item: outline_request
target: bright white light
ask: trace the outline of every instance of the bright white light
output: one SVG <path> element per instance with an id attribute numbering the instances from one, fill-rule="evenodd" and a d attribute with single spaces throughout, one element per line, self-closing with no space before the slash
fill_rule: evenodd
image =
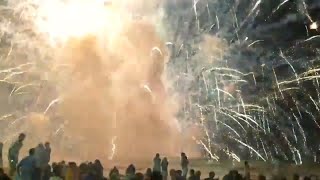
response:
<path id="1" fill-rule="evenodd" d="M 310 29 L 315 30 L 319 29 L 318 28 L 318 23 L 317 22 L 313 22 L 310 26 Z"/>
<path id="2" fill-rule="evenodd" d="M 108 25 L 110 26 L 115 24 L 118 18 L 114 17 L 109 16 L 115 16 L 110 10 L 106 9 L 104 0 L 71 0 L 67 1 L 55 0 L 48 0 L 40 2 L 37 14 L 36 23 L 37 28 L 41 32 L 48 33 L 50 38 L 63 40 L 67 39 L 71 37 L 81 37 L 85 35 L 91 34 L 95 34 L 102 31 Z"/>

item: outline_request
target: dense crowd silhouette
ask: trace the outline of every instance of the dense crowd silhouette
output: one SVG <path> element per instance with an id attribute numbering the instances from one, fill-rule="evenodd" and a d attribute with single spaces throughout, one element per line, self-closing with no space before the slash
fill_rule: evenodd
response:
<path id="1" fill-rule="evenodd" d="M 171 169 L 168 171 L 169 162 L 166 156 L 162 158 L 158 152 L 153 159 L 153 167 L 146 170 L 145 173 L 137 172 L 135 165 L 131 164 L 126 169 L 124 174 L 121 174 L 118 168 L 114 166 L 106 175 L 106 170 L 98 159 L 93 162 L 84 162 L 79 165 L 74 162 L 68 162 L 63 161 L 50 163 L 51 151 L 50 142 L 40 143 L 37 147 L 29 149 L 29 155 L 23 158 L 19 162 L 19 152 L 23 146 L 23 142 L 26 137 L 26 134 L 21 133 L 16 141 L 15 140 L 9 148 L 8 155 L 9 169 L 7 174 L 5 173 L 2 154 L 3 144 L 0 142 L 0 180 L 9 180 L 13 179 L 20 180 L 103 180 L 107 179 L 114 180 L 192 180 L 219 180 L 214 171 L 209 172 L 209 176 L 203 179 L 201 171 L 192 169 L 189 170 L 189 160 L 186 154 L 182 152 L 181 154 L 180 165 L 181 169 Z M 261 174 L 253 178 L 250 174 L 250 165 L 246 160 L 244 163 L 244 173 L 240 174 L 237 170 L 231 170 L 229 173 L 222 177 L 222 180 L 248 180 L 252 179 L 263 180 L 267 180 L 266 176 L 262 175 Z M 278 174 L 271 177 L 272 180 L 286 180 L 285 176 L 278 172 Z M 317 176 L 312 175 L 303 177 L 303 180 L 318 180 Z M 298 180 L 301 178 L 297 173 L 292 176 L 292 180 Z"/>

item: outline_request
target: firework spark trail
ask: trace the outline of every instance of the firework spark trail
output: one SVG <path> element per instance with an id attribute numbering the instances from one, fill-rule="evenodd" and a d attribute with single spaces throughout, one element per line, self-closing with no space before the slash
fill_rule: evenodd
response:
<path id="1" fill-rule="evenodd" d="M 9 117 L 13 117 L 15 115 L 11 114 L 6 114 L 0 117 L 0 121 L 8 119 Z"/>
<path id="2" fill-rule="evenodd" d="M 291 0 L 286 0 L 284 1 L 277 6 L 277 8 L 274 8 L 276 9 L 272 11 L 271 15 L 272 15 L 277 12 L 280 8 L 288 2 Z"/>
<path id="3" fill-rule="evenodd" d="M 237 122 L 238 125 L 246 132 L 248 132 L 246 130 L 238 120 L 231 115 L 228 114 L 222 111 L 217 111 L 220 113 L 228 117 L 236 122 Z"/>
<path id="4" fill-rule="evenodd" d="M 11 96 L 16 93 L 20 91 L 20 90 L 25 88 L 30 87 L 40 86 L 40 84 L 38 83 L 28 83 L 30 84 L 25 84 L 13 89 L 9 96 Z"/>
<path id="5" fill-rule="evenodd" d="M 292 121 L 291 120 L 292 130 L 296 144 L 298 142 L 298 138 L 297 138 L 294 126 Z"/>
<path id="6" fill-rule="evenodd" d="M 112 146 L 111 151 L 112 151 L 108 158 L 110 160 L 112 160 L 113 159 L 115 154 L 116 154 L 116 146 L 117 148 L 116 143 L 117 136 L 113 136 L 112 141 L 111 139 L 111 144 Z"/>
<path id="7" fill-rule="evenodd" d="M 303 142 L 305 147 L 306 147 L 306 136 L 304 131 L 300 123 L 299 119 L 295 114 L 293 111 L 292 114 L 295 119 L 300 130 L 301 135 L 302 133 L 303 138 Z"/>
<path id="8" fill-rule="evenodd" d="M 277 75 L 276 74 L 274 68 L 273 69 L 274 78 L 275 78 L 278 90 L 280 93 L 283 100 L 284 98 L 284 96 L 281 90 L 280 85 L 278 81 Z"/>
<path id="9" fill-rule="evenodd" d="M 53 100 L 52 100 L 47 107 L 43 113 L 43 114 L 47 114 L 47 113 L 53 105 L 57 104 L 58 103 L 62 100 L 61 98 L 57 98 Z"/>
<path id="10" fill-rule="evenodd" d="M 261 139 L 260 137 L 259 140 L 262 145 L 263 150 L 265 154 L 266 159 L 269 159 L 268 156 L 267 152 L 265 148 L 264 143 Z"/>
<path id="11" fill-rule="evenodd" d="M 233 132 L 240 138 L 241 138 L 240 134 L 233 128 L 225 123 L 221 121 L 218 120 L 216 121 L 222 124 L 231 130 L 233 131 L 231 132 Z"/>
<path id="12" fill-rule="evenodd" d="M 242 141 L 235 138 L 231 138 L 238 142 L 244 146 L 248 148 L 254 152 L 264 161 L 266 161 L 266 160 L 259 152 L 249 145 L 243 142 Z"/>
<path id="13" fill-rule="evenodd" d="M 249 122 L 250 121 L 260 128 L 262 129 L 261 126 L 248 115 L 239 113 L 230 109 L 227 109 L 223 108 L 224 110 L 234 113 L 236 117 L 237 117 L 241 120 L 245 122 L 250 126 L 255 129 Z"/>
<path id="14" fill-rule="evenodd" d="M 201 144 L 204 146 L 205 146 L 205 147 L 208 152 L 211 152 L 212 147 L 210 146 L 212 146 L 211 139 L 212 137 L 209 136 L 209 133 L 207 128 L 204 122 L 205 119 L 203 115 L 203 111 L 201 106 L 197 105 L 199 107 L 200 113 L 200 120 L 202 128 L 205 133 L 206 137 L 207 145 L 206 147 L 204 144 L 200 139 Z M 212 155 L 211 153 L 211 157 L 213 157 Z"/>
<path id="15" fill-rule="evenodd" d="M 310 111 L 306 110 L 304 111 L 311 116 L 314 122 L 319 129 L 320 129 L 320 126 L 315 117 Z"/>
<path id="16" fill-rule="evenodd" d="M 212 152 L 202 140 L 200 140 L 196 139 L 194 136 L 192 137 L 195 142 L 196 140 L 196 143 L 202 145 L 202 146 L 210 156 L 210 158 L 215 160 L 218 161 L 219 161 L 219 157 L 216 155 L 212 153 Z"/>
<path id="17" fill-rule="evenodd" d="M 285 58 L 285 55 L 284 55 L 282 50 L 280 50 L 280 57 L 281 57 L 287 62 L 294 73 L 296 78 L 297 79 L 298 79 L 298 76 L 298 75 L 295 69 L 292 65 L 288 60 L 286 56 Z M 298 82 L 298 86 L 300 83 L 299 79 L 297 82 Z"/>

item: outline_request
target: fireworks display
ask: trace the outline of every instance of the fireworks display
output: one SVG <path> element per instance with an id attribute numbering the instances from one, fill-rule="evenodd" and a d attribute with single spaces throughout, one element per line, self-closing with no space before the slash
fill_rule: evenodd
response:
<path id="1" fill-rule="evenodd" d="M 316 154 L 319 150 L 320 109 L 319 76 L 319 30 L 316 10 L 320 8 L 319 3 L 305 0 L 288 1 L 284 0 L 240 0 L 236 1 L 198 0 L 191 1 L 181 0 L 156 2 L 152 1 L 144 2 L 118 1 L 114 4 L 105 1 L 11 0 L 7 2 L 1 2 L 0 17 L 0 65 L 2 116 L 0 121 L 2 141 L 9 142 L 19 133 L 23 131 L 38 136 L 27 138 L 30 142 L 49 139 L 65 153 L 71 147 L 84 143 L 89 147 L 96 147 L 94 153 L 106 154 L 108 159 L 126 154 L 126 149 L 142 150 L 129 144 L 134 138 L 140 141 L 135 145 L 145 149 L 146 143 L 155 149 L 149 148 L 150 155 L 162 147 L 169 149 L 167 153 L 176 152 L 186 148 L 182 142 L 198 144 L 204 155 L 216 160 L 222 160 L 226 155 L 236 160 L 247 159 L 257 159 L 265 161 L 279 159 L 293 161 L 298 164 L 310 160 L 316 160 Z M 158 59 L 167 55 L 154 68 L 148 59 Z M 161 117 L 153 116 L 161 113 Z"/>

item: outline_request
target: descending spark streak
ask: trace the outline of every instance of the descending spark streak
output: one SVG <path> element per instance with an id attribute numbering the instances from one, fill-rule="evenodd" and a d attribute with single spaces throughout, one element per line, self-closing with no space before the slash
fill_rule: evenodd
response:
<path id="1" fill-rule="evenodd" d="M 9 94 L 11 95 L 10 96 L 14 93 L 15 93 L 24 88 L 28 87 L 32 86 L 30 87 L 34 86 L 38 86 L 41 84 L 37 83 L 39 84 L 31 83 L 29 84 L 25 84 L 17 88 L 14 88 L 13 92 Z"/>
<path id="2" fill-rule="evenodd" d="M 258 8 L 261 3 L 261 0 L 258 0 L 255 4 L 254 6 L 250 12 L 248 16 L 252 16 L 250 15 Z"/>
<path id="3" fill-rule="evenodd" d="M 304 111 L 311 116 L 315 124 L 316 124 L 319 129 L 320 129 L 320 126 L 315 117 L 310 111 L 306 110 Z"/>
<path id="4" fill-rule="evenodd" d="M 246 132 L 248 132 L 246 130 L 239 121 L 232 116 L 222 111 L 217 111 L 220 113 L 229 117 L 233 120 Z"/>
<path id="5" fill-rule="evenodd" d="M 224 109 L 227 111 L 229 111 L 233 113 L 238 117 L 249 125 L 253 128 L 255 128 L 249 123 L 250 122 L 246 120 L 248 119 L 249 120 L 257 126 L 262 129 L 260 125 L 249 116 L 251 115 L 247 115 L 239 113 L 230 109 L 221 108 Z"/>
<path id="6" fill-rule="evenodd" d="M 283 99 L 284 99 L 284 96 L 281 90 L 280 85 L 278 81 L 278 79 L 275 72 L 275 71 L 273 67 L 273 72 L 276 82 L 278 89 L 278 90 L 280 93 Z"/>
<path id="7" fill-rule="evenodd" d="M 13 116 L 13 114 L 6 114 L 0 117 L 0 121 L 8 118 Z"/>
<path id="8" fill-rule="evenodd" d="M 213 159 L 217 161 L 219 161 L 219 157 L 217 155 L 213 154 L 212 153 L 211 151 L 205 144 L 202 140 L 197 140 L 194 136 L 192 137 L 194 141 L 196 141 L 197 144 L 201 144 L 205 149 L 208 154 L 209 154 L 211 159 Z"/>
<path id="9" fill-rule="evenodd" d="M 282 51 L 281 49 L 280 51 L 280 57 L 284 59 L 289 65 L 293 72 L 294 72 L 296 79 L 298 79 L 298 75 L 296 71 L 292 65 L 285 56 Z M 298 81 L 297 81 L 299 85 L 300 83 L 299 79 Z"/>
<path id="10" fill-rule="evenodd" d="M 292 130 L 294 137 L 296 144 L 298 140 L 296 135 L 294 126 L 292 121 L 291 120 Z"/>
<path id="11" fill-rule="evenodd" d="M 304 146 L 306 147 L 306 136 L 304 131 L 300 123 L 299 118 L 294 114 L 296 113 L 292 113 L 292 114 L 294 117 L 300 130 L 301 135 L 302 134 L 304 142 Z"/>
<path id="12" fill-rule="evenodd" d="M 222 124 L 231 130 L 240 138 L 239 132 L 238 134 L 237 131 L 232 128 L 232 127 L 221 121 L 218 120 L 216 121 Z"/>
<path id="13" fill-rule="evenodd" d="M 112 141 L 111 139 L 112 150 L 111 148 L 112 151 L 108 158 L 110 160 L 112 160 L 116 152 L 116 143 L 115 142 L 117 138 L 117 136 L 113 136 Z"/>
<path id="14" fill-rule="evenodd" d="M 264 161 L 266 161 L 266 160 L 259 152 L 249 145 L 243 142 L 242 141 L 235 138 L 231 138 L 233 139 L 241 144 L 246 147 L 253 151 Z"/>
<path id="15" fill-rule="evenodd" d="M 12 122 L 11 121 L 10 126 L 14 125 L 15 124 L 19 121 L 23 119 L 27 118 L 27 116 L 23 116 L 19 118 L 18 118 Z"/>
<path id="16" fill-rule="evenodd" d="M 217 27 L 219 31 L 220 28 L 220 22 L 218 16 L 216 15 Z"/>
<path id="17" fill-rule="evenodd" d="M 52 100 L 46 109 L 43 113 L 44 114 L 46 114 L 53 105 L 57 103 L 61 100 L 61 98 L 57 98 L 57 99 Z"/>
<path id="18" fill-rule="evenodd" d="M 320 35 L 317 35 L 313 36 L 303 41 L 303 42 L 307 42 L 317 38 L 320 38 Z"/>
<path id="19" fill-rule="evenodd" d="M 260 137 L 259 139 L 262 145 L 266 158 L 267 159 L 268 159 L 268 155 L 263 142 Z"/>
<path id="20" fill-rule="evenodd" d="M 208 150 L 212 151 L 211 150 L 211 136 L 210 138 L 208 130 L 204 123 L 205 117 L 204 119 L 203 112 L 203 111 L 201 107 L 199 105 L 200 113 L 200 117 L 202 129 L 203 129 L 205 133 L 207 138 Z"/>
<path id="21" fill-rule="evenodd" d="M 197 11 L 197 5 L 200 0 L 193 0 L 193 7 L 196 19 L 197 23 L 198 30 L 200 30 L 200 24 Z"/>
<path id="22" fill-rule="evenodd" d="M 247 47 L 250 47 L 257 43 L 265 41 L 263 40 L 257 40 L 253 42 L 248 45 Z"/>
<path id="23" fill-rule="evenodd" d="M 288 0 L 286 0 L 284 1 L 277 6 L 277 8 L 270 14 L 273 14 L 281 8 L 281 6 L 282 6 L 286 3 L 290 1 Z"/>

